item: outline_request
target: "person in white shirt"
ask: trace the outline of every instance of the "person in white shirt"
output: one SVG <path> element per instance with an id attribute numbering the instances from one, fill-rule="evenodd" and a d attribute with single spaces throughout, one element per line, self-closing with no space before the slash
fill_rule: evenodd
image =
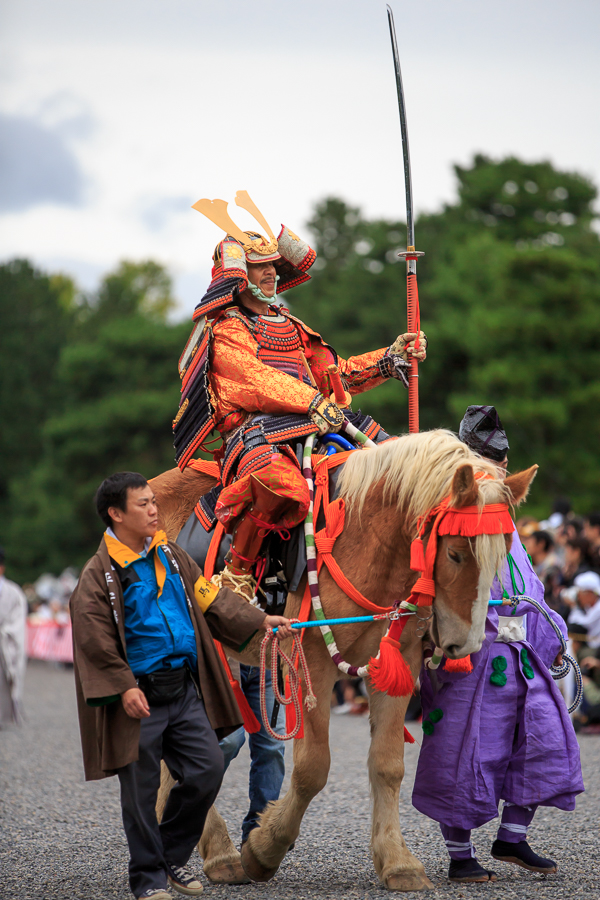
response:
<path id="1" fill-rule="evenodd" d="M 577 590 L 577 606 L 570 612 L 568 620 L 569 624 L 578 624 L 587 627 L 589 646 L 594 649 L 600 647 L 600 575 L 592 571 L 587 571 L 575 576 L 573 587 Z"/>
<path id="2" fill-rule="evenodd" d="M 5 578 L 5 551 L 0 547 L 0 727 L 21 721 L 22 698 L 26 663 L 26 628 L 27 606 L 25 595 L 17 584 Z"/>

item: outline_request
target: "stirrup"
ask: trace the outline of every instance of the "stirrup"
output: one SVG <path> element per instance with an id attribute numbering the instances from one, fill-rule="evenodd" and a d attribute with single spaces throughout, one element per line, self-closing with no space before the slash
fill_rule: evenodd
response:
<path id="1" fill-rule="evenodd" d="M 221 589 L 223 587 L 228 587 L 245 600 L 252 605 L 258 605 L 255 599 L 257 583 L 254 577 L 249 573 L 241 571 L 235 571 L 227 562 L 225 568 L 221 574 L 213 575 L 211 581 Z"/>

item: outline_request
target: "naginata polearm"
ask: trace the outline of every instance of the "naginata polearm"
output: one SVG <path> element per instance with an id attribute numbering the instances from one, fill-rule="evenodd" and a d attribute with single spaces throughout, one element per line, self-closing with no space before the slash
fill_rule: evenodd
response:
<path id="1" fill-rule="evenodd" d="M 407 250 L 397 254 L 406 261 L 407 271 L 407 317 L 408 331 L 417 334 L 415 348 L 419 347 L 420 316 L 417 281 L 417 259 L 425 253 L 415 250 L 414 223 L 409 145 L 405 101 L 393 14 L 391 8 L 387 4 L 387 12 L 394 62 L 400 119 L 405 181 L 407 233 Z M 419 426 L 418 359 L 411 358 L 410 364 L 408 394 L 409 406 L 409 433 L 418 433 Z"/>

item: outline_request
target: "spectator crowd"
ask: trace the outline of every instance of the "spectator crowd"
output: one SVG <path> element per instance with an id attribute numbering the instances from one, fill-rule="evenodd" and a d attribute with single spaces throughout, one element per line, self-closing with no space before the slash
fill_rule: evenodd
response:
<path id="1" fill-rule="evenodd" d="M 571 649 L 581 668 L 584 686 L 584 696 L 582 704 L 574 719 L 576 727 L 600 734 L 600 510 L 584 517 L 574 514 L 567 500 L 556 500 L 551 517 L 540 522 L 528 516 L 516 521 L 520 537 L 531 558 L 533 566 L 544 587 L 546 603 L 567 621 Z"/>

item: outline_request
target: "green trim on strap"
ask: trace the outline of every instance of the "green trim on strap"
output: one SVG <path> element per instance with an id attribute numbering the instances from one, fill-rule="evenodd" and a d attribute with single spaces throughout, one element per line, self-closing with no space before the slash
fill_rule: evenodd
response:
<path id="1" fill-rule="evenodd" d="M 524 577 L 515 561 L 514 560 L 511 553 L 508 553 L 507 559 L 511 581 L 512 591 L 512 596 L 520 596 L 524 595 L 526 586 Z M 506 590 L 503 585 L 502 594 L 503 599 L 509 599 L 511 595 Z M 517 586 L 517 581 L 515 575 L 515 571 L 521 580 L 522 586 L 520 590 Z M 511 616 L 516 615 L 516 605 L 512 607 Z"/>

